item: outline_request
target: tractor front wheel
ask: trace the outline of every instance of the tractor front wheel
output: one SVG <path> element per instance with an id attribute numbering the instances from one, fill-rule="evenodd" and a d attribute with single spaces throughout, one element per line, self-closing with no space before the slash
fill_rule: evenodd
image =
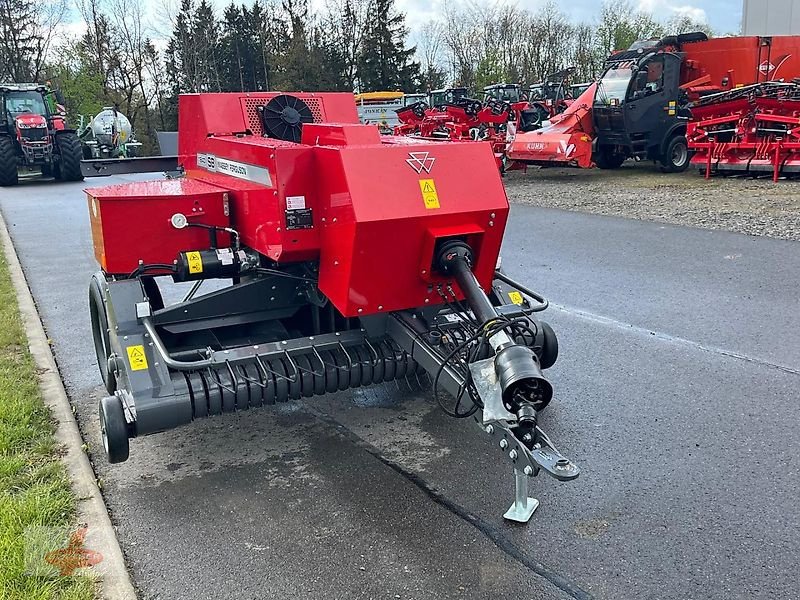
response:
<path id="1" fill-rule="evenodd" d="M 83 156 L 83 151 L 78 136 L 74 133 L 69 132 L 60 134 L 56 137 L 60 155 L 60 161 L 59 170 L 62 179 L 66 181 L 79 181 L 84 180 L 81 171 L 80 162 Z"/>
<path id="2" fill-rule="evenodd" d="M 0 186 L 9 186 L 16 185 L 18 181 L 17 158 L 13 140 L 8 136 L 4 135 L 0 135 Z"/>
<path id="3" fill-rule="evenodd" d="M 684 172 L 689 166 L 691 158 L 686 137 L 681 135 L 677 135 L 670 139 L 660 160 L 661 164 L 661 171 L 669 173 L 675 173 Z"/>

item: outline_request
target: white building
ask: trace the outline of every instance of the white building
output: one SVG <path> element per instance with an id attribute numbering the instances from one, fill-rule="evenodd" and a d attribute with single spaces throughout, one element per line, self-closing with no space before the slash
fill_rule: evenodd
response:
<path id="1" fill-rule="evenodd" d="M 776 35 L 800 35 L 800 0 L 744 0 L 742 23 L 742 34 L 767 36 Z"/>

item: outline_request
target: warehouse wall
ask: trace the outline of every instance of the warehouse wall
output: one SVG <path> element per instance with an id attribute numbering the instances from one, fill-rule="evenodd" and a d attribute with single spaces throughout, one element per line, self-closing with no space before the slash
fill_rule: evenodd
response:
<path id="1" fill-rule="evenodd" d="M 800 35 L 800 0 L 744 0 L 742 31 L 743 35 Z"/>

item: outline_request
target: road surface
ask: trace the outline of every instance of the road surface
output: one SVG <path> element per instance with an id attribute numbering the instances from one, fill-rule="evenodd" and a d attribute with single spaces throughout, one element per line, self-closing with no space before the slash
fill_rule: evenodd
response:
<path id="1" fill-rule="evenodd" d="M 557 394 L 542 423 L 560 449 L 582 467 L 582 477 L 568 485 L 540 476 L 531 488 L 542 504 L 528 526 L 511 525 L 500 517 L 513 499 L 513 473 L 473 423 L 452 421 L 436 409 L 428 392 L 390 386 L 355 391 L 198 422 L 183 429 L 132 441 L 130 461 L 112 467 L 105 463 L 99 438 L 96 403 L 102 392 L 91 345 L 86 287 L 95 267 L 82 184 L 32 182 L 0 190 L 0 203 L 92 455 L 132 576 L 142 598 L 302 598 L 715 599 L 800 598 L 800 508 L 798 467 L 800 371 L 800 243 L 514 205 L 503 254 L 504 269 L 552 299 L 546 316 L 560 336 L 561 358 L 549 373 Z M 97 184 L 122 182 L 133 177 L 114 177 Z"/>

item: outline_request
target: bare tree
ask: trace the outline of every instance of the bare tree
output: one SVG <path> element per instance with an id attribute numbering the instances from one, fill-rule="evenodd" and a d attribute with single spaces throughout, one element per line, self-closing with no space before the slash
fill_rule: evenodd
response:
<path id="1" fill-rule="evenodd" d="M 42 75 L 59 27 L 63 23 L 67 8 L 67 0 L 45 0 L 38 2 L 31 0 L 0 0 L 0 79 L 10 79 L 16 82 L 37 81 Z"/>

